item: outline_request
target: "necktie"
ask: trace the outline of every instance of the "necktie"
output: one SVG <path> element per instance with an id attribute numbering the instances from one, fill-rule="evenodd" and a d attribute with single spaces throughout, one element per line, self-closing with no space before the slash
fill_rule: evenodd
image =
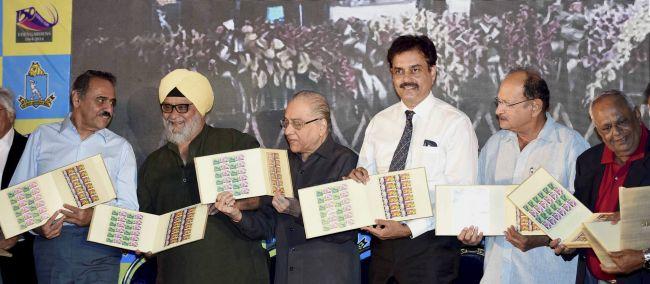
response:
<path id="1" fill-rule="evenodd" d="M 401 138 L 392 158 L 390 166 L 389 171 L 396 171 L 403 170 L 405 167 L 410 145 L 412 135 L 413 127 L 412 119 L 415 112 L 409 110 L 405 110 L 406 118 L 406 124 Z"/>

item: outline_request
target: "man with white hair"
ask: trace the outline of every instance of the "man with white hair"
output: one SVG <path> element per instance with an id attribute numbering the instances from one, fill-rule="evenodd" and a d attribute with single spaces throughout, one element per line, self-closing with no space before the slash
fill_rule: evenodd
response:
<path id="1" fill-rule="evenodd" d="M 9 90 L 0 87 L 0 138 L 0 169 L 1 189 L 7 188 L 28 140 L 14 130 L 13 125 L 16 117 L 13 102 L 13 96 Z M 36 283 L 36 277 L 34 269 L 34 261 L 32 253 L 33 236 L 28 233 L 21 236 L 16 236 L 8 239 L 0 238 L 0 249 L 8 250 L 13 256 L 9 258 L 5 257 L 0 257 L 0 271 L 2 275 L 1 279 L 3 284 L 16 283 Z M 20 237 L 22 240 L 18 241 Z"/>
<path id="2" fill-rule="evenodd" d="M 617 90 L 610 90 L 602 93 L 591 102 L 589 113 L 598 134 L 603 142 L 587 150 L 579 156 L 576 163 L 575 196 L 593 212 L 619 212 L 619 187 L 650 186 L 650 147 L 648 130 L 640 120 L 640 113 L 631 100 L 623 93 Z M 650 283 L 650 252 L 646 250 L 625 250 L 609 254 L 618 267 L 603 267 L 592 249 L 572 250 L 561 244 L 561 239 L 555 239 L 550 245 L 557 254 L 562 254 L 566 261 L 579 254 L 578 269 L 575 283 L 595 283 L 615 280 L 619 283 Z"/>
<path id="3" fill-rule="evenodd" d="M 164 134 L 168 143 L 149 155 L 139 171 L 138 186 L 138 197 L 141 210 L 148 213 L 161 214 L 195 204 L 200 203 L 196 173 L 193 158 L 198 157 L 259 147 L 258 143 L 253 137 L 233 129 L 214 128 L 206 124 L 205 115 L 212 108 L 214 99 L 212 88 L 207 78 L 196 72 L 183 69 L 178 69 L 171 72 L 161 80 L 159 88 L 159 98 L 164 128 Z M 159 253 L 157 257 L 158 275 L 157 283 L 269 283 L 266 251 L 261 246 L 260 242 L 246 238 L 224 214 L 209 216 L 203 239 Z M 242 210 L 251 209 L 258 206 L 260 200 L 255 199 L 239 200 L 233 205 Z"/>
<path id="4" fill-rule="evenodd" d="M 329 105 L 324 96 L 313 91 L 299 91 L 288 103 L 281 123 L 289 149 L 288 156 L 295 198 L 286 197 L 280 193 L 276 193 L 272 200 L 255 212 L 242 212 L 235 207 L 228 206 L 235 202 L 231 192 L 222 192 L 217 196 L 215 207 L 229 217 L 243 233 L 252 238 L 262 239 L 276 237 L 275 284 L 298 284 L 307 282 L 318 283 L 360 283 L 360 265 L 357 244 L 357 231 L 352 230 L 310 239 L 306 238 L 299 200 L 299 191 L 303 188 L 319 185 L 340 180 L 356 166 L 358 156 L 351 150 L 337 143 L 330 134 L 331 118 Z"/>

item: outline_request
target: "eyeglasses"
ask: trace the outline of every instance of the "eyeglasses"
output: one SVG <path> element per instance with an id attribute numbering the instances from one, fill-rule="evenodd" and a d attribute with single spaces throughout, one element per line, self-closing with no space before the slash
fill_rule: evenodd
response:
<path id="1" fill-rule="evenodd" d="M 290 124 L 296 130 L 300 130 L 306 125 L 324 118 L 316 118 L 306 122 L 297 119 L 291 120 L 285 118 L 280 120 L 280 125 L 281 123 L 282 128 L 286 129 L 289 125 Z"/>
<path id="2" fill-rule="evenodd" d="M 410 67 L 406 69 L 397 67 L 394 67 L 390 69 L 391 74 L 395 76 L 403 76 L 408 75 L 413 76 L 417 76 L 421 75 L 424 71 L 424 67 L 423 67 L 419 65 L 415 65 Z"/>
<path id="3" fill-rule="evenodd" d="M 505 102 L 498 99 L 498 97 L 494 99 L 494 104 L 497 109 L 499 105 L 503 105 L 508 108 L 512 108 L 516 105 L 529 101 L 533 100 L 535 99 L 529 99 L 522 101 L 514 103 L 509 104 Z"/>
<path id="4" fill-rule="evenodd" d="M 187 113 L 191 104 L 179 104 L 175 105 L 163 103 L 163 104 L 160 105 L 163 113 L 172 113 L 174 109 L 178 112 L 176 113 Z"/>

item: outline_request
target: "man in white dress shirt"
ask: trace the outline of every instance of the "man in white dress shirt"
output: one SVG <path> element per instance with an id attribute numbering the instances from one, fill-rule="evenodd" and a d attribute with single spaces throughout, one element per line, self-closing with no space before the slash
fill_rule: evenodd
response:
<path id="1" fill-rule="evenodd" d="M 573 193 L 576 158 L 590 146 L 579 133 L 554 121 L 548 113 L 550 96 L 547 84 L 535 70 L 519 68 L 509 72 L 501 84 L 497 98 L 495 98 L 496 112 L 501 130 L 490 137 L 482 149 L 479 157 L 478 178 L 480 184 L 491 185 L 503 185 L 518 184 L 522 182 L 538 169 L 543 167 L 566 188 Z M 573 283 L 575 278 L 577 263 L 564 261 L 545 246 L 549 245 L 550 240 L 549 236 L 524 236 L 512 226 L 504 232 L 505 236 L 486 237 L 484 273 L 481 283 Z M 477 245 L 482 238 L 481 228 L 472 226 L 463 230 L 457 238 L 466 244 Z"/>
<path id="2" fill-rule="evenodd" d="M 441 100 L 434 97 L 431 90 L 436 78 L 436 51 L 433 43 L 427 36 L 399 36 L 391 45 L 387 58 L 392 76 L 393 85 L 400 101 L 377 114 L 369 123 L 359 157 L 358 167 L 347 176 L 359 182 L 367 182 L 369 175 L 419 167 L 426 169 L 432 205 L 436 205 L 433 192 L 436 184 L 474 184 L 476 176 L 478 143 L 471 121 L 463 112 Z M 435 216 L 403 222 L 376 220 L 376 226 L 363 228 L 374 236 L 371 243 L 372 254 L 370 272 L 370 283 L 384 283 L 396 281 L 400 283 L 450 283 L 457 277 L 459 262 L 459 242 L 453 237 L 435 237 Z"/>

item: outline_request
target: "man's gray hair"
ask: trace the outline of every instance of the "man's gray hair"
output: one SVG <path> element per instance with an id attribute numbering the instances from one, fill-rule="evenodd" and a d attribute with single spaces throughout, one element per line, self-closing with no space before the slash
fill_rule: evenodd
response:
<path id="1" fill-rule="evenodd" d="M 328 127 L 328 131 L 331 127 L 331 113 L 330 108 L 328 102 L 325 97 L 321 94 L 317 92 L 309 90 L 303 90 L 298 92 L 293 96 L 292 100 L 299 99 L 304 99 L 308 100 L 314 114 L 326 120 Z"/>
<path id="2" fill-rule="evenodd" d="M 635 104 L 631 98 L 627 95 L 619 90 L 611 89 L 612 90 L 607 90 L 601 93 L 594 98 L 591 102 L 588 109 L 590 118 L 593 122 L 593 106 L 604 97 L 615 97 L 619 99 L 623 99 L 626 103 L 629 108 L 630 111 L 634 112 L 635 108 Z"/>
<path id="3" fill-rule="evenodd" d="M 7 112 L 12 120 L 12 123 L 15 118 L 15 110 L 13 102 L 13 95 L 11 91 L 5 88 L 0 88 L 0 104 L 2 108 L 6 109 Z"/>

